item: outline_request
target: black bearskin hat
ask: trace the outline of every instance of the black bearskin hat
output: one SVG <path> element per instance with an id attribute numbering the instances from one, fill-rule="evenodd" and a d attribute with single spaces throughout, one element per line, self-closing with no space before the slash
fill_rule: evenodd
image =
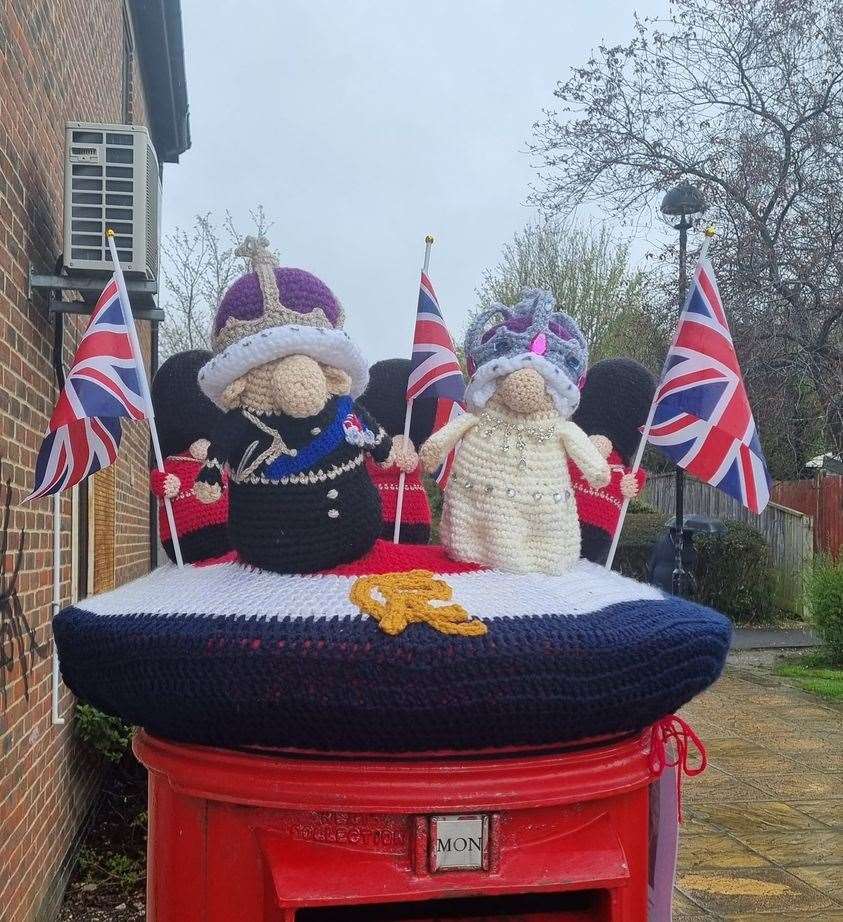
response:
<path id="1" fill-rule="evenodd" d="M 395 358 L 379 361 L 369 368 L 369 382 L 366 390 L 360 398 L 360 402 L 383 427 L 390 436 L 403 434 L 406 409 L 406 393 L 411 364 L 410 360 Z M 429 437 L 433 429 L 437 400 L 422 398 L 414 402 L 411 422 L 410 437 L 417 449 Z"/>
<path id="2" fill-rule="evenodd" d="M 589 435 L 603 435 L 608 437 L 626 464 L 630 463 L 637 449 L 641 437 L 640 428 L 645 424 L 655 389 L 655 380 L 648 370 L 637 361 L 625 358 L 613 358 L 599 361 L 588 370 L 579 405 L 571 419 Z"/>
<path id="3" fill-rule="evenodd" d="M 197 379 L 199 370 L 211 357 L 211 352 L 204 350 L 190 350 L 173 355 L 162 364 L 154 376 L 151 388 L 152 400 L 162 453 L 165 457 L 173 455 L 184 454 L 193 442 L 201 438 L 212 439 L 214 431 L 224 413 L 200 390 Z"/>

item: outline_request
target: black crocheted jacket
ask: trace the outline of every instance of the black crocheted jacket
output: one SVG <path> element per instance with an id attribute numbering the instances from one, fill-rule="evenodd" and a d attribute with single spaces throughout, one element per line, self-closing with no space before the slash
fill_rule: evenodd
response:
<path id="1" fill-rule="evenodd" d="M 381 532 L 382 520 L 379 496 L 364 467 L 364 453 L 370 453 L 378 463 L 387 460 L 391 450 L 391 439 L 365 409 L 347 397 L 332 398 L 318 415 L 301 420 L 278 414 L 255 414 L 239 409 L 227 413 L 209 449 L 208 459 L 196 482 L 220 485 L 224 466 L 230 470 L 230 499 L 229 528 L 232 544 L 245 562 L 279 572 L 315 572 L 365 555 Z"/>

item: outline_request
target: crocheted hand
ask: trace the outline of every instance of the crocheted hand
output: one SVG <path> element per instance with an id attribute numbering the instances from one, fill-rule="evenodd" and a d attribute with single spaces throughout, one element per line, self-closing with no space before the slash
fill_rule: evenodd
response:
<path id="1" fill-rule="evenodd" d="M 194 494 L 199 501 L 205 504 L 212 504 L 217 502 L 221 498 L 222 488 L 219 484 L 210 484 L 197 480 L 194 486 Z"/>
<path id="2" fill-rule="evenodd" d="M 384 464 L 384 468 L 394 465 L 406 473 L 410 473 L 418 467 L 419 461 L 419 456 L 412 441 L 402 435 L 396 435 L 392 441 L 392 449 L 389 456 Z"/>
<path id="3" fill-rule="evenodd" d="M 425 442 L 419 451 L 419 459 L 423 470 L 428 473 L 434 472 L 442 463 L 447 453 L 445 446 L 433 436 Z"/>
<path id="4" fill-rule="evenodd" d="M 199 438 L 189 445 L 189 455 L 196 460 L 204 462 L 207 458 L 210 445 L 210 440 L 206 438 Z"/>
<path id="5" fill-rule="evenodd" d="M 164 479 L 164 483 L 163 488 L 164 496 L 171 499 L 177 496 L 181 487 L 180 479 L 175 474 L 167 474 Z"/>
<path id="6" fill-rule="evenodd" d="M 607 437 L 603 435 L 590 435 L 589 439 L 603 458 L 608 458 L 613 448 L 611 440 Z"/>
<path id="7" fill-rule="evenodd" d="M 620 480 L 620 490 L 624 498 L 631 499 L 637 496 L 640 491 L 640 487 L 637 477 L 632 473 L 625 473 Z"/>

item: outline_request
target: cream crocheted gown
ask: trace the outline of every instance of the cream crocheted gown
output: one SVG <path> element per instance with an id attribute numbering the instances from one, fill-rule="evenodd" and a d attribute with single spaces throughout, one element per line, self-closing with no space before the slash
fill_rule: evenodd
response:
<path id="1" fill-rule="evenodd" d="M 582 430 L 570 421 L 563 420 L 554 410 L 524 418 L 497 406 L 487 406 L 479 415 L 465 414 L 432 436 L 446 451 L 462 437 L 445 493 L 441 525 L 442 543 L 454 558 L 483 564 L 497 569 L 520 573 L 537 571 L 555 575 L 567 571 L 580 556 L 580 528 L 566 460 L 571 457 L 595 487 L 608 483 L 608 465 Z"/>

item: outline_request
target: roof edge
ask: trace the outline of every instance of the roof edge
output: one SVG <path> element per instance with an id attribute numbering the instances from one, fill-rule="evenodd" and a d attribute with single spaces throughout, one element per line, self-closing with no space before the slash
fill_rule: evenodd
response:
<path id="1" fill-rule="evenodd" d="M 127 0 L 131 11 L 140 66 L 147 102 L 152 139 L 161 162 L 177 163 L 180 155 L 191 147 L 182 24 L 181 5 L 180 0 Z"/>

